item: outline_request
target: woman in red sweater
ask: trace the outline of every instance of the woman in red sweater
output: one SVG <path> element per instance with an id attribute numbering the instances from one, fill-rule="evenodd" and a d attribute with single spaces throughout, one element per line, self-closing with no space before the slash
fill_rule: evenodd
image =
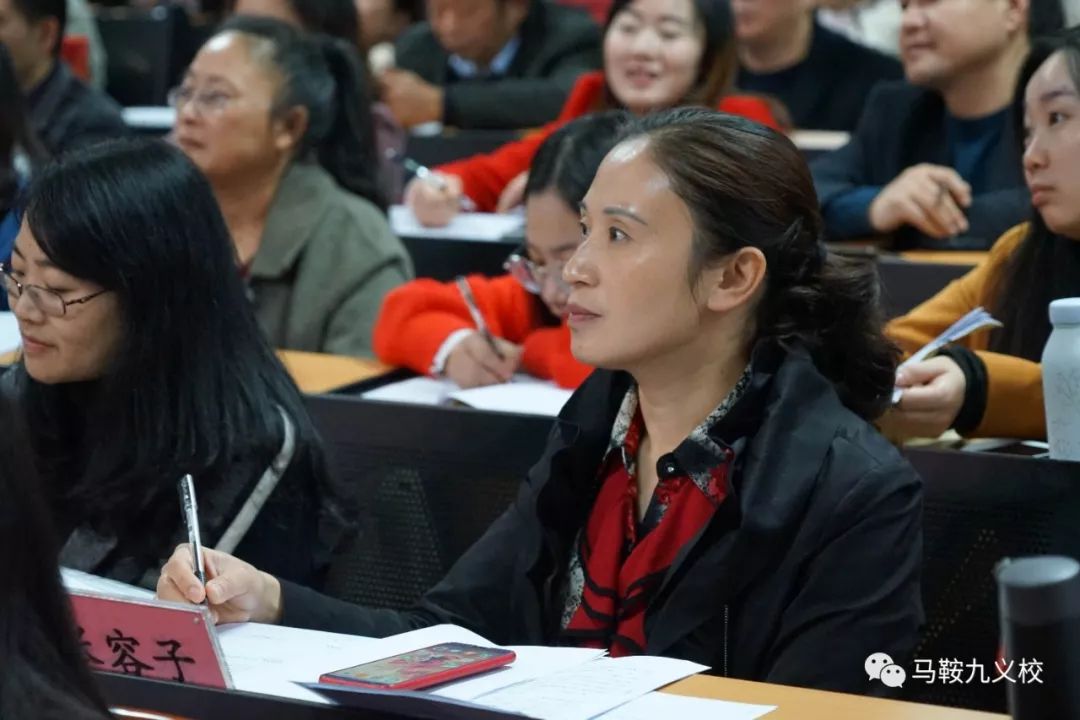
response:
<path id="1" fill-rule="evenodd" d="M 556 131 L 541 146 L 534 159 L 525 192 L 525 206 L 527 243 L 506 262 L 510 274 L 492 279 L 478 275 L 467 278 L 474 297 L 494 337 L 502 359 L 477 331 L 457 286 L 428 279 L 415 280 L 388 293 L 374 329 L 374 350 L 381 361 L 409 368 L 419 373 L 442 374 L 465 388 L 504 382 L 518 369 L 567 387 L 576 388 L 593 369 L 571 356 L 569 330 L 563 321 L 568 290 L 562 279 L 562 267 L 579 245 L 581 236 L 578 207 L 606 153 L 614 146 L 620 126 L 628 117 L 623 111 L 612 111 L 581 118 Z"/>
<path id="2" fill-rule="evenodd" d="M 515 204 L 524 182 L 518 178 L 529 169 L 532 157 L 546 137 L 571 120 L 591 112 L 620 108 L 639 115 L 679 105 L 703 105 L 756 120 L 772 127 L 778 127 L 769 102 L 762 98 L 732 95 L 737 68 L 731 11 L 727 0 L 617 0 L 612 4 L 604 32 L 604 70 L 583 74 L 574 86 L 558 118 L 532 135 L 492 152 L 441 166 L 439 170 L 446 181 L 442 188 L 431 182 L 413 182 L 406 188 L 405 200 L 422 223 L 431 226 L 445 226 L 459 210 L 463 194 L 469 196 L 480 210 L 504 209 Z"/>

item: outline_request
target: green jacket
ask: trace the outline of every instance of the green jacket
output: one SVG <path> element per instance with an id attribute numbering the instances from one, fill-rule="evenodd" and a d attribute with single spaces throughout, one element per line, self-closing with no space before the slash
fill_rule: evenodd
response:
<path id="1" fill-rule="evenodd" d="M 258 322 L 275 348 L 371 357 L 371 333 L 383 299 L 388 291 L 412 278 L 413 268 L 406 249 L 392 233 L 385 216 L 371 203 L 340 188 L 329 173 L 318 165 L 296 162 L 284 174 L 269 212 L 260 246 L 250 267 L 248 281 Z"/>

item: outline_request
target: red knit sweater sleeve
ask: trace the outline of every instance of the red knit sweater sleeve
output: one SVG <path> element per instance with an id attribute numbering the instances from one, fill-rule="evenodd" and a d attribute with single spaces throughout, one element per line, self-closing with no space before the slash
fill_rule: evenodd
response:
<path id="1" fill-rule="evenodd" d="M 373 332 L 373 347 L 378 359 L 389 365 L 406 367 L 418 373 L 427 374 L 438 350 L 449 335 L 458 330 L 475 327 L 460 293 L 453 283 L 442 283 L 429 279 L 417 279 L 393 290 L 386 296 Z M 493 334 L 515 343 L 523 343 L 537 322 L 536 301 L 510 275 L 491 278 L 473 274 L 468 280 L 479 308 Z"/>
<path id="2" fill-rule="evenodd" d="M 579 362 L 571 353 L 571 342 L 570 331 L 565 323 L 558 327 L 536 329 L 527 337 L 524 343 L 522 363 L 525 370 L 535 377 L 552 380 L 561 387 L 574 389 L 578 387 L 592 371 L 592 367 Z"/>
<path id="3" fill-rule="evenodd" d="M 736 95 L 731 95 L 722 99 L 716 108 L 720 111 L 750 119 L 777 130 L 781 129 L 768 102 L 760 97 Z"/>
<path id="4" fill-rule="evenodd" d="M 437 168 L 440 172 L 456 175 L 462 179 L 465 193 L 474 201 L 480 211 L 494 211 L 499 197 L 506 185 L 519 174 L 530 167 L 533 156 L 546 139 L 558 129 L 572 120 L 590 112 L 596 104 L 603 87 L 603 75 L 599 70 L 582 75 L 575 84 L 557 119 L 517 141 L 511 142 L 490 153 L 475 156 L 443 165 Z"/>
<path id="5" fill-rule="evenodd" d="M 605 79 L 602 71 L 592 71 L 579 77 L 556 120 L 516 141 L 508 143 L 494 151 L 439 166 L 439 172 L 456 175 L 461 178 L 465 192 L 476 204 L 479 211 L 493 211 L 503 190 L 512 179 L 529 168 L 533 157 L 544 141 L 559 128 L 571 121 L 595 110 L 603 92 Z M 719 110 L 752 119 L 773 128 L 779 127 L 767 102 L 759 97 L 732 95 L 722 99 L 718 105 Z"/>

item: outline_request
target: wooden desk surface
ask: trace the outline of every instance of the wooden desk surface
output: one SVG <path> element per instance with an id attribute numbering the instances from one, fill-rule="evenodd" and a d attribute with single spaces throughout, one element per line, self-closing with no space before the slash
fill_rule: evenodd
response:
<path id="1" fill-rule="evenodd" d="M 281 350 L 278 355 L 301 391 L 310 394 L 324 393 L 389 372 L 392 368 L 376 361 L 337 355 Z M 18 351 L 7 353 L 0 354 L 0 367 L 11 365 L 18 360 Z"/>
<path id="2" fill-rule="evenodd" d="M 667 687 L 664 691 L 676 694 L 755 704 L 775 705 L 778 709 L 764 716 L 765 720 L 1008 720 L 1008 716 L 952 708 L 933 706 L 761 683 L 698 675 Z"/>
<path id="3" fill-rule="evenodd" d="M 281 350 L 277 354 L 302 392 L 310 394 L 324 393 L 389 372 L 391 368 L 377 361 L 337 355 Z"/>
<path id="4" fill-rule="evenodd" d="M 987 257 L 988 253 L 979 251 L 947 251 L 916 250 L 899 253 L 902 258 L 913 262 L 918 262 L 957 265 L 968 265 L 973 266 L 978 264 Z"/>

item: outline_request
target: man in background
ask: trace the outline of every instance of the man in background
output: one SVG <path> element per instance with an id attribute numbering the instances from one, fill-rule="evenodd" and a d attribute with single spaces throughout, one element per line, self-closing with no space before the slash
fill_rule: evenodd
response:
<path id="1" fill-rule="evenodd" d="M 732 5 L 740 66 L 737 83 L 740 90 L 774 96 L 786 106 L 795 127 L 802 129 L 851 131 L 858 121 L 871 88 L 880 81 L 898 79 L 902 73 L 900 65 L 895 59 L 840 35 L 816 22 L 813 0 L 732 0 Z"/>
<path id="2" fill-rule="evenodd" d="M 867 110 L 848 145 L 813 162 L 812 169 L 828 232 L 833 239 L 893 234 L 901 247 L 987 248 L 1006 230 L 1028 217 L 1030 206 L 1021 168 L 1019 135 L 1011 109 L 1018 73 L 1029 48 L 1029 23 L 1034 22 L 1042 30 L 1062 23 L 1059 0 L 1034 0 L 1040 3 L 1033 13 L 1028 0 L 904 0 L 900 45 L 906 80 L 880 85 L 867 101 Z M 1054 19 L 1046 15 L 1056 9 Z"/>
<path id="3" fill-rule="evenodd" d="M 100 91 L 92 89 L 73 75 L 59 58 L 67 16 L 65 0 L 0 0 L 0 39 L 11 55 L 17 79 L 28 101 L 31 124 L 38 138 L 49 152 L 54 155 L 76 147 L 127 134 L 119 106 Z"/>
<path id="4" fill-rule="evenodd" d="M 411 27 L 396 41 L 395 67 L 380 73 L 381 98 L 405 127 L 434 121 L 461 128 L 495 128 L 512 129 L 538 126 L 556 117 L 579 74 L 600 67 L 600 31 L 584 12 L 541 0 L 427 0 L 427 20 Z"/>

